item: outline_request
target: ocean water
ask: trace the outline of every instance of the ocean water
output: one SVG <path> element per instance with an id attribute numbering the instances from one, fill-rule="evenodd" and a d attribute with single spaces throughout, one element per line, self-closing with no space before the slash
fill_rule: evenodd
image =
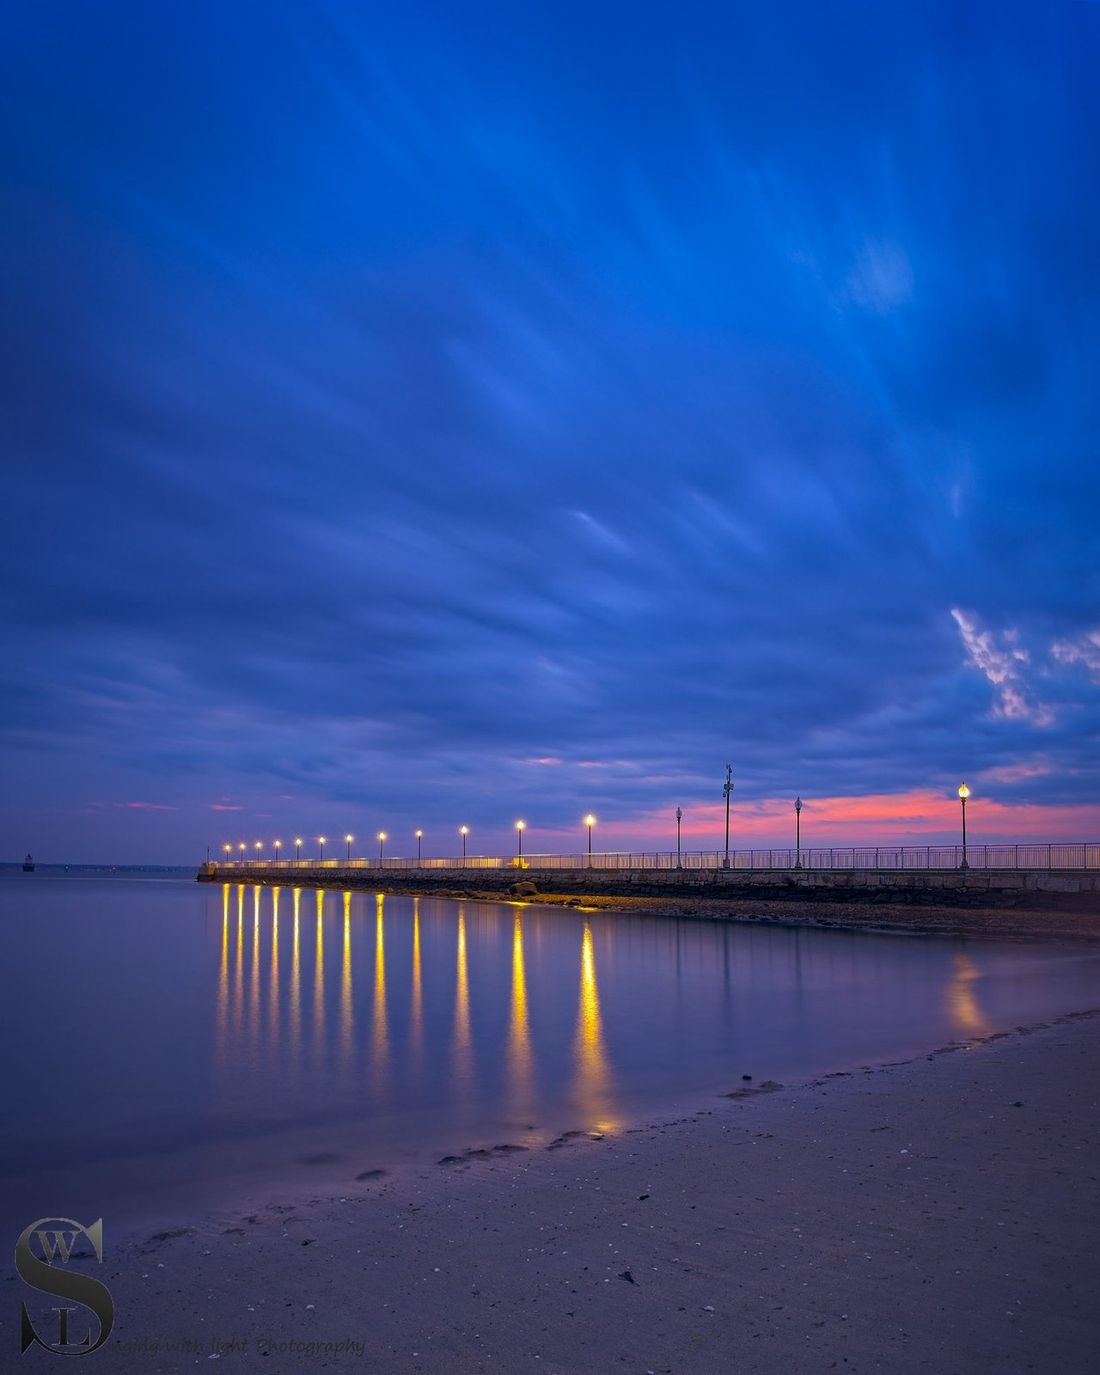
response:
<path id="1" fill-rule="evenodd" d="M 545 1147 L 566 1131 L 614 1133 L 676 1104 L 704 1107 L 744 1081 L 789 1080 L 907 1057 L 945 1044 L 1100 1005 L 1100 955 L 1081 949 L 718 924 L 515 904 L 205 884 L 167 874 L 39 873 L 0 876 L 0 1030 L 3 1034 L 0 1208 L 7 1223 L 45 1215 L 138 1217 L 231 1207 L 252 1196 L 355 1190 L 363 1173 L 494 1146 Z"/>

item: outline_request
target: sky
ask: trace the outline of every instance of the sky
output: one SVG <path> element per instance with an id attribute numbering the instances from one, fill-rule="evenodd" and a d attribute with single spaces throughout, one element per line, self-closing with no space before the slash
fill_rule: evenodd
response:
<path id="1" fill-rule="evenodd" d="M 454 852 L 466 823 L 471 853 L 507 853 L 522 817 L 529 852 L 581 846 L 585 812 L 597 814 L 596 848 L 671 847 L 680 805 L 688 848 L 721 845 L 724 766 L 733 766 L 732 845 L 789 843 L 799 794 L 805 845 L 954 839 L 964 778 L 972 838 L 1100 840 L 1100 391 L 1100 6 L 1091 2 L 602 4 L 70 3 L 7 5 L 0 48 L 1 240 L 0 818 L 8 860 L 190 863 L 224 843 L 353 833 L 363 854 L 385 828 L 389 852 Z"/>

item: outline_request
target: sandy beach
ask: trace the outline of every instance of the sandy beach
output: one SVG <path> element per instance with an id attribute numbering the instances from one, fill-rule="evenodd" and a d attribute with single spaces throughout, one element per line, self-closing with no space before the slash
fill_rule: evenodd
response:
<path id="1" fill-rule="evenodd" d="M 114 1293 L 118 1317 L 111 1347 L 98 1357 L 104 1371 L 179 1371 L 198 1366 L 428 1372 L 816 1372 L 1085 1372 L 1094 1369 L 1100 1323 L 1096 1316 L 1100 1102 L 1100 1014 L 1082 1013 L 1048 1024 L 937 1049 L 910 1061 L 784 1086 L 743 1080 L 683 1113 L 603 1136 L 565 1135 L 550 1148 L 467 1154 L 459 1141 L 447 1162 L 371 1175 L 371 1161 L 355 1162 L 341 1198 L 281 1199 L 213 1218 L 179 1218 L 155 1233 L 109 1240 L 102 1276 Z M 6 1303 L 1 1341 L 15 1340 L 14 1296 Z"/>

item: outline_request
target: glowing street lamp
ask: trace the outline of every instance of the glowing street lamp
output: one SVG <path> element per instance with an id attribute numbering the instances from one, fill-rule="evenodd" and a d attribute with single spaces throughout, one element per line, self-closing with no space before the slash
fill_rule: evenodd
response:
<path id="1" fill-rule="evenodd" d="M 423 834 L 424 834 L 422 829 L 417 829 L 415 832 L 415 836 L 417 840 L 417 861 L 419 866 L 421 862 L 421 849 Z"/>
<path id="2" fill-rule="evenodd" d="M 257 852 L 257 857 L 258 859 L 262 858 L 263 842 L 258 840 L 255 844 L 255 848 Z"/>
<path id="3" fill-rule="evenodd" d="M 800 855 L 800 814 L 803 804 L 800 796 L 797 796 L 795 801 L 796 821 L 796 862 L 794 866 L 795 870 L 800 870 L 802 867 Z"/>
<path id="4" fill-rule="evenodd" d="M 379 843 L 379 866 L 381 867 L 383 863 L 383 851 L 384 843 L 387 838 L 387 833 L 383 831 L 380 831 L 377 836 Z"/>
<path id="5" fill-rule="evenodd" d="M 596 817 L 592 814 L 587 814 L 584 819 L 584 823 L 587 829 L 588 867 L 592 866 L 592 829 L 596 822 Z"/>
<path id="6" fill-rule="evenodd" d="M 460 833 L 462 837 L 462 867 L 466 866 L 466 852 L 467 837 L 469 829 L 466 825 L 460 826 Z"/>
<path id="7" fill-rule="evenodd" d="M 523 833 L 526 827 L 526 823 L 522 819 L 515 822 L 515 827 L 517 834 L 517 858 L 522 862 L 522 843 Z"/>
<path id="8" fill-rule="evenodd" d="M 731 765 L 727 764 L 727 771 L 723 791 L 725 802 L 725 848 L 723 868 L 728 870 L 730 866 L 729 859 L 730 800 L 731 794 L 734 788 Z"/>
<path id="9" fill-rule="evenodd" d="M 320 861 L 323 863 L 324 846 L 326 842 L 326 838 L 323 836 L 318 837 L 318 841 L 320 848 Z"/>
<path id="10" fill-rule="evenodd" d="M 247 847 L 245 843 L 241 842 L 239 845 L 240 855 L 242 863 L 245 861 Z"/>
<path id="11" fill-rule="evenodd" d="M 350 847 L 354 837 L 348 833 L 345 837 L 347 848 L 347 860 L 350 864 Z"/>
<path id="12" fill-rule="evenodd" d="M 227 843 L 223 846 L 226 856 L 226 862 L 229 863 L 232 850 L 232 844 Z"/>
<path id="13" fill-rule="evenodd" d="M 682 868 L 681 845 L 681 835 L 682 809 L 678 806 L 675 813 L 677 830 L 677 869 Z"/>
<path id="14" fill-rule="evenodd" d="M 295 838 L 296 858 L 296 863 L 300 863 L 300 855 L 301 847 L 303 842 L 301 838 Z"/>
<path id="15" fill-rule="evenodd" d="M 279 863 L 279 853 L 282 844 L 281 840 L 276 839 L 273 843 L 273 846 L 275 854 L 275 862 Z"/>
<path id="16" fill-rule="evenodd" d="M 962 860 L 959 867 L 964 870 L 969 868 L 967 857 L 966 816 L 966 802 L 970 794 L 970 790 L 966 784 L 962 783 L 957 790 L 961 805 L 962 823 Z"/>

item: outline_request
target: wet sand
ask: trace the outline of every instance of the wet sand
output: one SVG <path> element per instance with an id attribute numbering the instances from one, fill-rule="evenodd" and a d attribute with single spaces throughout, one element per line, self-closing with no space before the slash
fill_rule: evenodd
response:
<path id="1" fill-rule="evenodd" d="M 596 1138 L 579 1131 L 544 1149 L 468 1155 L 459 1141 L 447 1162 L 372 1175 L 369 1159 L 357 1163 L 341 1199 L 279 1200 L 212 1219 L 176 1218 L 163 1235 L 111 1240 L 101 1275 L 112 1287 L 119 1315 L 111 1350 L 98 1353 L 104 1371 L 177 1371 L 198 1366 L 428 1372 L 730 1372 L 778 1375 L 816 1371 L 1047 1372 L 1068 1375 L 1094 1370 L 1100 1334 L 1094 1295 L 1100 1274 L 1100 1016 L 1094 1013 L 938 1050 L 908 1062 L 783 1087 L 745 1081 L 677 1116 Z M 1 1342 L 14 1341 L 16 1303 L 4 1304 Z M 195 1343 L 191 1350 L 167 1350 L 167 1342 Z"/>

